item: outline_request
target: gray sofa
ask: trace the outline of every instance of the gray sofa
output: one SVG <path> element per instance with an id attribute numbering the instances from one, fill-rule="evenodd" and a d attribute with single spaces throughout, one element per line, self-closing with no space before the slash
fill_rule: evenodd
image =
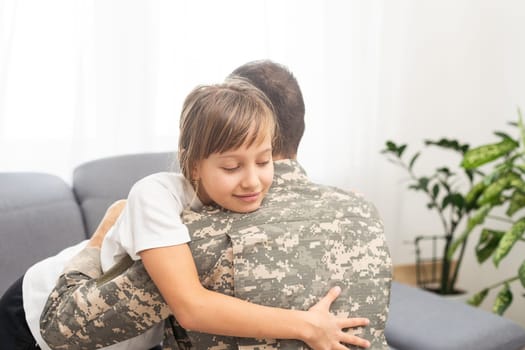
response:
<path id="1" fill-rule="evenodd" d="M 0 295 L 32 264 L 88 237 L 94 230 L 107 206 L 117 199 L 125 198 L 132 184 L 148 174 L 173 168 L 174 160 L 169 153 L 150 153 L 106 158 L 81 165 L 75 169 L 72 187 L 56 176 L 39 173 L 0 173 Z M 525 349 L 525 330 L 511 321 L 455 301 L 447 300 L 430 293 L 393 282 L 392 287 L 390 310 L 386 333 L 391 349 L 406 350 L 491 349 Z"/>

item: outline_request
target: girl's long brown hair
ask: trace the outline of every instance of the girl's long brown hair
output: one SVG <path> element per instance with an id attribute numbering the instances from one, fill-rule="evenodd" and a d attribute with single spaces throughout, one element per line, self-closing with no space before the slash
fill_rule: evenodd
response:
<path id="1" fill-rule="evenodd" d="M 185 100 L 180 120 L 179 151 L 179 162 L 182 173 L 188 180 L 192 181 L 192 172 L 199 160 L 205 159 L 213 153 L 222 153 L 226 151 L 236 149 L 244 144 L 248 146 L 262 141 L 269 130 L 274 144 L 277 133 L 276 129 L 277 125 L 271 103 L 267 97 L 258 89 L 245 80 L 237 78 L 232 78 L 221 84 L 200 86 L 191 91 Z"/>

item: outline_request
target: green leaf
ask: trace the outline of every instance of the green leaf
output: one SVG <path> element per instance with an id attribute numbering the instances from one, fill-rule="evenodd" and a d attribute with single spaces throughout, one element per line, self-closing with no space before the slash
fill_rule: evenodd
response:
<path id="1" fill-rule="evenodd" d="M 400 146 L 399 146 L 397 150 L 397 154 L 399 158 L 401 158 L 403 153 L 405 150 L 407 146 L 408 145 L 404 144 Z"/>
<path id="2" fill-rule="evenodd" d="M 525 181 L 523 181 L 523 179 L 516 174 L 516 177 L 511 180 L 510 185 L 511 187 L 515 188 L 525 194 Z"/>
<path id="3" fill-rule="evenodd" d="M 506 212 L 507 216 L 511 217 L 513 215 L 518 211 L 524 207 L 525 207 L 525 194 L 517 190 L 515 191 L 514 191 L 509 200 L 510 203 L 508 208 Z"/>
<path id="4" fill-rule="evenodd" d="M 465 201 L 467 205 L 467 206 L 472 207 L 474 203 L 476 203 L 477 200 L 485 188 L 485 184 L 481 181 L 473 186 L 470 190 L 465 196 Z"/>
<path id="5" fill-rule="evenodd" d="M 452 204 L 452 195 L 450 194 L 448 195 L 447 195 L 443 198 L 442 202 L 442 206 L 440 207 L 444 210 L 451 202 Z"/>
<path id="6" fill-rule="evenodd" d="M 471 183 L 473 182 L 474 178 L 474 172 L 473 170 L 469 170 L 465 169 L 465 173 Z"/>
<path id="7" fill-rule="evenodd" d="M 500 137 L 504 139 L 512 139 L 509 135 L 503 132 L 499 131 L 495 131 L 494 133 L 495 135 Z"/>
<path id="8" fill-rule="evenodd" d="M 514 223 L 512 227 L 503 235 L 493 256 L 493 261 L 496 266 L 498 266 L 500 262 L 509 252 L 518 239 L 522 236 L 525 231 L 525 217 Z"/>
<path id="9" fill-rule="evenodd" d="M 481 206 L 489 203 L 493 203 L 498 200 L 502 192 L 509 187 L 510 184 L 515 175 L 512 173 L 508 173 L 503 176 L 485 188 L 477 200 L 477 204 Z"/>
<path id="10" fill-rule="evenodd" d="M 465 200 L 463 196 L 459 193 L 458 194 L 457 192 L 452 194 L 452 203 L 455 207 L 460 209 L 464 207 L 465 205 Z"/>
<path id="11" fill-rule="evenodd" d="M 454 254 L 457 249 L 468 237 L 474 228 L 478 225 L 482 224 L 488 214 L 492 208 L 492 205 L 486 204 L 477 210 L 472 217 L 468 220 L 466 228 L 462 234 L 451 244 L 447 253 L 447 257 L 451 260 Z"/>
<path id="12" fill-rule="evenodd" d="M 432 196 L 434 199 L 438 196 L 439 192 L 439 186 L 438 184 L 434 184 L 434 185 L 432 189 Z"/>
<path id="13" fill-rule="evenodd" d="M 489 290 L 487 289 L 483 289 L 483 290 L 475 294 L 470 298 L 467 301 L 467 303 L 473 306 L 478 306 L 481 304 L 488 294 Z"/>
<path id="14" fill-rule="evenodd" d="M 525 164 L 514 164 L 514 167 L 519 170 L 520 170 L 520 171 L 523 175 L 525 172 Z"/>
<path id="15" fill-rule="evenodd" d="M 505 283 L 504 287 L 501 289 L 496 298 L 495 302 L 493 306 L 493 312 L 499 315 L 502 315 L 510 305 L 512 303 L 513 297 L 513 296 L 508 283 Z"/>
<path id="16" fill-rule="evenodd" d="M 447 192 L 450 192 L 451 190 L 450 186 L 447 182 L 447 181 L 440 179 L 439 181 L 442 186 L 444 187 Z"/>
<path id="17" fill-rule="evenodd" d="M 465 204 L 465 200 L 463 196 L 459 193 L 455 192 L 447 195 L 443 198 L 442 205 L 442 209 L 445 209 L 448 205 L 452 205 L 454 207 L 458 209 L 460 209 L 464 208 Z"/>
<path id="18" fill-rule="evenodd" d="M 521 265 L 518 272 L 519 278 L 522 285 L 525 289 L 525 260 Z"/>
<path id="19" fill-rule="evenodd" d="M 388 140 L 387 142 L 386 140 L 386 145 L 389 150 L 396 150 L 397 148 L 396 144 L 392 141 Z"/>
<path id="20" fill-rule="evenodd" d="M 425 145 L 429 146 L 430 145 L 437 146 L 442 148 L 449 149 L 456 151 L 462 154 L 463 154 L 468 150 L 469 146 L 468 144 L 461 144 L 456 140 L 443 138 L 438 141 L 426 140 L 425 141 Z"/>
<path id="21" fill-rule="evenodd" d="M 455 174 L 453 173 L 452 173 L 448 167 L 441 167 L 435 170 L 439 173 L 440 173 L 444 174 L 446 177 L 450 177 L 450 176 Z"/>
<path id="22" fill-rule="evenodd" d="M 419 187 L 424 190 L 427 191 L 428 191 L 428 185 L 430 181 L 430 179 L 426 177 L 422 177 L 418 179 L 419 183 Z"/>
<path id="23" fill-rule="evenodd" d="M 413 167 L 415 163 L 415 162 L 420 155 L 420 152 L 417 152 L 411 159 L 409 163 L 409 168 L 411 171 Z"/>
<path id="24" fill-rule="evenodd" d="M 491 205 L 484 205 L 478 210 L 472 216 L 468 221 L 467 226 L 467 228 L 473 228 L 478 225 L 483 223 L 488 213 L 492 207 Z"/>
<path id="25" fill-rule="evenodd" d="M 487 260 L 490 257 L 497 247 L 501 238 L 503 237 L 504 233 L 503 231 L 498 231 L 487 229 L 483 229 L 478 242 L 475 248 L 476 252 L 477 259 L 480 264 Z"/>
<path id="26" fill-rule="evenodd" d="M 505 163 L 504 163 L 495 167 L 493 171 L 485 176 L 484 175 L 483 182 L 486 186 L 487 186 L 498 180 L 500 178 L 504 176 L 509 173 L 510 169 L 509 165 Z"/>
<path id="27" fill-rule="evenodd" d="M 465 154 L 461 166 L 467 169 L 473 169 L 490 162 L 506 154 L 514 149 L 518 147 L 518 143 L 512 139 L 505 139 L 498 143 L 485 145 L 472 149 L 468 150 Z"/>
<path id="28" fill-rule="evenodd" d="M 392 153 L 397 155 L 398 151 L 397 153 L 398 148 L 396 144 L 392 141 L 389 140 L 385 142 L 385 144 L 386 148 L 380 152 L 383 153 Z"/>

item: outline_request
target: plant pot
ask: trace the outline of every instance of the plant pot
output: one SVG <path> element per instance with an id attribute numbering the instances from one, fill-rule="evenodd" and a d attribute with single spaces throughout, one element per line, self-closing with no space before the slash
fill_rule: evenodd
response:
<path id="1" fill-rule="evenodd" d="M 395 265 L 393 269 L 393 280 L 397 282 L 413 286 L 416 286 L 429 291 L 439 294 L 441 277 L 442 265 L 441 260 L 428 260 L 426 261 L 420 261 L 419 266 L 419 279 L 418 276 L 418 268 L 417 264 L 413 264 Z M 465 295 L 466 291 L 459 289 L 449 295 Z M 457 261 L 451 261 L 451 269 L 456 269 Z"/>

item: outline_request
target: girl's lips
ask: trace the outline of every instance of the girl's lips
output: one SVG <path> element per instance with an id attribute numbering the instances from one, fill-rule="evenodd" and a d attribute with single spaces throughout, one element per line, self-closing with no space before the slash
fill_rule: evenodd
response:
<path id="1" fill-rule="evenodd" d="M 234 195 L 234 196 L 242 201 L 247 202 L 253 202 L 257 200 L 259 198 L 260 192 L 256 192 L 258 193 L 254 193 L 239 195 Z"/>

